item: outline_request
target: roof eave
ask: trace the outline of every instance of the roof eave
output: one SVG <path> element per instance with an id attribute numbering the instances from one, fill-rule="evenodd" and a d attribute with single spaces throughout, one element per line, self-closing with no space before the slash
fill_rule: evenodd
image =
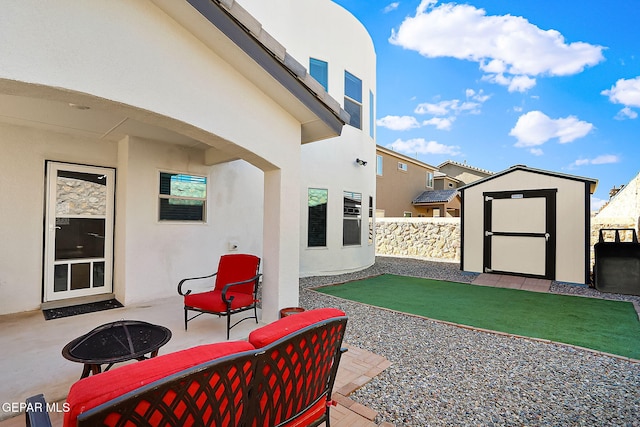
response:
<path id="1" fill-rule="evenodd" d="M 301 123 L 301 144 L 333 137 L 340 136 L 345 123 L 349 121 L 349 116 L 335 99 L 329 96 L 321 85 L 315 84 L 315 80 L 307 73 L 306 68 L 286 53 L 285 48 L 266 32 L 262 28 L 259 22 L 233 0 L 185 0 L 189 5 L 250 58 L 270 77 L 289 93 L 287 97 L 295 100 L 284 100 L 282 105 L 291 114 L 298 117 Z M 178 10 L 184 3 L 173 0 L 155 0 L 166 12 Z M 274 90 L 272 83 L 263 85 L 262 89 L 267 93 Z M 230 55 L 226 60 L 235 61 L 234 55 Z M 183 24 L 190 22 L 188 18 L 182 20 Z M 302 106 L 308 113 L 300 113 Z"/>

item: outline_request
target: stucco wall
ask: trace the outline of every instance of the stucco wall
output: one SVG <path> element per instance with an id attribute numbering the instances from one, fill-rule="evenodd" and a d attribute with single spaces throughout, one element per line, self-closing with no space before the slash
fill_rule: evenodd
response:
<path id="1" fill-rule="evenodd" d="M 279 307 L 298 305 L 299 203 L 301 122 L 282 106 L 286 100 L 273 99 L 257 86 L 264 75 L 256 64 L 248 62 L 240 72 L 222 56 L 235 48 L 223 39 L 208 45 L 150 1 L 79 2 L 66 0 L 52 2 L 8 1 L 0 15 L 1 54 L 0 89 L 7 93 L 55 101 L 89 104 L 92 112 L 112 113 L 182 134 L 208 145 L 240 153 L 262 172 L 247 163 L 205 167 L 200 154 L 181 146 L 141 140 L 117 141 L 97 135 L 84 138 L 63 133 L 64 127 L 50 126 L 62 133 L 35 130 L 33 122 L 0 134 L 1 239 L 15 243 L 0 248 L 0 314 L 36 309 L 42 301 L 42 227 L 45 159 L 116 168 L 115 292 L 126 303 L 175 294 L 175 280 L 193 272 L 212 272 L 218 254 L 226 250 L 229 239 L 238 239 L 241 250 L 263 253 L 263 319 L 276 320 Z M 157 177 L 160 170 L 205 173 L 211 178 L 212 191 L 208 225 L 157 224 Z M 203 32 L 217 34 L 206 22 Z M 170 2 L 175 5 L 189 9 L 188 4 Z"/>
<path id="2" fill-rule="evenodd" d="M 460 241 L 460 218 L 377 218 L 376 223 L 376 255 L 406 256 L 452 262 L 459 261 L 461 252 Z"/>
<path id="3" fill-rule="evenodd" d="M 369 197 L 376 198 L 375 165 L 375 139 L 370 136 L 370 110 L 376 106 L 370 104 L 369 91 L 376 95 L 376 56 L 372 39 L 363 25 L 349 12 L 331 0 L 237 0 L 241 5 L 260 21 L 264 29 L 286 46 L 288 53 L 307 68 L 310 57 L 328 62 L 328 93 L 342 104 L 344 97 L 344 74 L 345 70 L 362 80 L 362 130 L 348 125 L 344 126 L 341 136 L 303 145 L 301 151 L 301 176 L 299 189 L 300 229 L 299 249 L 300 253 L 300 276 L 309 276 L 327 274 L 336 274 L 365 268 L 373 264 L 375 259 L 374 245 L 368 239 L 368 223 Z M 308 188 L 328 189 L 327 220 L 327 246 L 320 248 L 308 247 Z M 344 191 L 360 193 L 362 198 L 361 246 L 342 246 L 343 196 Z M 364 167 L 355 163 L 356 157 L 369 163 Z"/>
<path id="4" fill-rule="evenodd" d="M 117 160 L 117 145 L 108 141 L 104 141 L 0 123 L 0 229 L 0 314 L 37 309 L 42 301 L 43 222 L 45 197 L 45 161 L 50 160 L 115 167 Z"/>

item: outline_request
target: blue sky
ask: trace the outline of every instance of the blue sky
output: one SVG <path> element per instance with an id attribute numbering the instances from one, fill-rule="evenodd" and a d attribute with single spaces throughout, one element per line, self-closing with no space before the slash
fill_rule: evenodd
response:
<path id="1" fill-rule="evenodd" d="M 594 210 L 608 199 L 611 187 L 628 183 L 640 170 L 640 0 L 468 0 L 459 2 L 430 0 L 334 0 L 358 18 L 371 34 L 377 54 L 377 143 L 436 166 L 447 159 L 498 172 L 516 164 L 595 179 L 600 182 L 591 203 Z"/>

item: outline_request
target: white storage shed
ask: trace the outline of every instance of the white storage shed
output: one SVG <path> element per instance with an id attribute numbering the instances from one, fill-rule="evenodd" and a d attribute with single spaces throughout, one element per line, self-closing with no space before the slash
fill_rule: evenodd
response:
<path id="1" fill-rule="evenodd" d="M 459 188 L 462 197 L 461 220 L 461 269 L 465 271 L 516 275 L 585 284 L 589 280 L 590 240 L 590 196 L 595 190 L 598 180 L 531 168 L 520 164 L 506 170 Z"/>

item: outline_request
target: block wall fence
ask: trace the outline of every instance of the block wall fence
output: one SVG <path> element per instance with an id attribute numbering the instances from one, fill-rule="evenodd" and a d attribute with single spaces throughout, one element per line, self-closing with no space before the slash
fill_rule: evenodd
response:
<path id="1" fill-rule="evenodd" d="M 459 262 L 461 253 L 460 218 L 376 218 L 376 255 L 383 256 L 405 256 L 445 262 Z M 598 241 L 600 229 L 611 228 L 634 228 L 638 233 L 639 219 L 635 218 L 606 218 L 600 219 L 593 217 L 591 221 L 591 268 L 594 262 L 593 245 Z M 620 236 L 622 241 L 630 241 L 632 233 L 624 233 Z M 605 233 L 606 241 L 612 241 L 613 237 L 612 233 Z"/>

